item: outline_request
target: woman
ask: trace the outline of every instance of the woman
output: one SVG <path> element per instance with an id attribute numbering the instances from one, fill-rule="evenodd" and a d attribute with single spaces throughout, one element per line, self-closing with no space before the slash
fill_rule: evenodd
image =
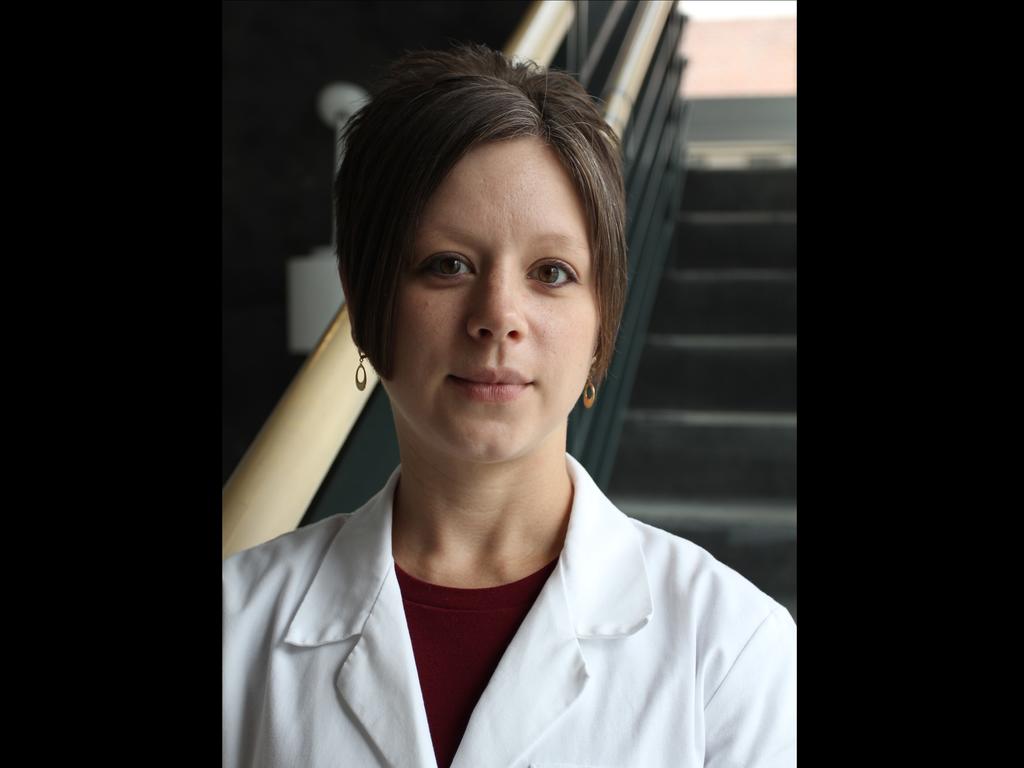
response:
<path id="1" fill-rule="evenodd" d="M 355 513 L 337 515 L 231 557 L 224 564 L 224 766 L 237 766 L 790 766 L 795 765 L 795 625 L 787 610 L 694 544 L 621 514 L 566 449 L 567 418 L 581 392 L 589 408 L 610 363 L 626 290 L 625 204 L 619 145 L 584 89 L 569 76 L 510 61 L 483 46 L 459 46 L 450 51 L 409 53 L 390 68 L 371 101 L 345 129 L 346 155 L 336 181 L 339 270 L 352 320 L 352 338 L 381 378 L 393 410 L 401 460 L 383 489 Z"/>

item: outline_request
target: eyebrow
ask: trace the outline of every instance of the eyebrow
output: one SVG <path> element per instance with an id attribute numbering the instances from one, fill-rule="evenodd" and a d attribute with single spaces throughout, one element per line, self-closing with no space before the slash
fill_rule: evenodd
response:
<path id="1" fill-rule="evenodd" d="M 548 243 L 577 251 L 582 255 L 589 252 L 588 248 L 576 238 L 562 232 L 545 232 L 532 237 L 531 244 Z M 442 224 L 436 226 L 424 228 L 425 233 L 445 235 L 467 243 L 475 247 L 479 248 L 480 243 L 474 234 L 455 225 L 449 224 Z"/>

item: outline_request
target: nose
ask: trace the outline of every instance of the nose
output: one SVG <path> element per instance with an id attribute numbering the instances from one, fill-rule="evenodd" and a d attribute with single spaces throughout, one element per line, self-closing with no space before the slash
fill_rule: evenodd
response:
<path id="1" fill-rule="evenodd" d="M 520 288 L 511 274 L 501 274 L 495 269 L 478 279 L 467 319 L 467 331 L 473 339 L 502 341 L 506 339 L 519 340 L 525 331 L 525 324 L 521 306 Z"/>

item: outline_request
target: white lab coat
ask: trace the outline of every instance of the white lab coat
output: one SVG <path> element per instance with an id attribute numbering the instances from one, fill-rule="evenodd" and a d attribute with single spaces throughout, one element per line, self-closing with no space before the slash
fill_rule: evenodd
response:
<path id="1" fill-rule="evenodd" d="M 581 465 L 566 453 L 574 497 L 565 543 L 557 564 L 505 653 L 471 715 L 452 768 L 659 767 L 772 768 L 796 765 L 796 625 L 786 609 L 693 543 L 623 515 L 603 494 Z M 391 504 L 400 464 L 382 490 L 354 513 L 336 515 L 230 557 L 223 564 L 223 767 L 359 768 L 373 766 L 437 768 L 392 553 Z"/>

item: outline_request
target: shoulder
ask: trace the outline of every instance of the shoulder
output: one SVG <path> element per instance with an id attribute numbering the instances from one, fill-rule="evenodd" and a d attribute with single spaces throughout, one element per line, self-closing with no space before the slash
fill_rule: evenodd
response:
<path id="1" fill-rule="evenodd" d="M 629 519 L 640 538 L 656 610 L 660 606 L 664 612 L 664 626 L 678 638 L 686 638 L 692 642 L 697 664 L 704 679 L 707 698 L 712 695 L 740 656 L 751 648 L 768 653 L 784 653 L 795 648 L 795 623 L 786 608 L 739 573 L 693 542 L 633 518 Z"/>
<path id="2" fill-rule="evenodd" d="M 653 582 L 665 584 L 693 607 L 705 610 L 736 610 L 761 614 L 762 618 L 775 609 L 784 607 L 735 570 L 718 560 L 708 551 L 687 539 L 633 518 L 628 518 L 640 539 L 646 562 Z"/>
<path id="3" fill-rule="evenodd" d="M 264 602 L 263 597 L 277 602 L 281 595 L 294 591 L 301 594 L 313 578 L 331 543 L 353 513 L 340 513 L 281 535 L 267 542 L 234 554 L 223 561 L 222 570 L 225 614 L 241 611 L 245 607 Z"/>

